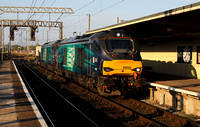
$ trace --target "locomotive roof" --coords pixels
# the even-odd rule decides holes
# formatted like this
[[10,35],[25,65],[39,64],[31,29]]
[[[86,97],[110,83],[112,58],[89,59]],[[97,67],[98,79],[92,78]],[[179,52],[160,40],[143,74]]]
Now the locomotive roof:
[[41,47],[49,47],[59,43],[61,40],[55,40],[57,41],[51,41],[46,43]]
[[67,39],[62,40],[60,43],[60,44],[73,43],[78,42],[82,42],[89,41],[89,38],[88,37],[84,38],[84,36],[78,36],[74,37],[71,37]]
[[81,36],[71,37],[67,39],[62,40],[60,43],[61,44],[71,43],[82,42],[89,41],[89,39],[95,38],[99,38],[114,37],[131,37],[131,35],[125,31],[123,30],[110,30],[108,31],[107,31],[96,33],[90,36],[91,35],[85,35]]
[[89,39],[98,38],[114,37],[131,37],[131,35],[125,31],[123,30],[108,30],[110,31],[99,32],[94,34],[90,36],[91,35],[85,35],[81,36],[71,37],[66,39],[54,41],[49,42],[44,44],[43,47],[49,47],[56,44],[62,44],[60,45],[69,43],[84,42],[89,41]]
[[94,34],[89,38],[99,38],[114,37],[131,37],[131,35],[130,34],[123,30],[107,30],[109,31],[99,32]]

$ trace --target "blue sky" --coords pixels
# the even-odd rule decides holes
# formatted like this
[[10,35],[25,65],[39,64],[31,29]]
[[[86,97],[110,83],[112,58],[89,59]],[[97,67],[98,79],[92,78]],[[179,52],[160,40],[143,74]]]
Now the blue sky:
[[[73,36],[73,32],[77,32],[77,34],[83,34],[87,31],[88,27],[88,18],[87,14],[91,14],[91,29],[95,29],[111,25],[117,23],[117,17],[120,17],[120,20],[130,20],[160,12],[179,7],[197,2],[200,2],[200,0],[0,0],[2,6],[22,6],[49,7],[53,3],[52,7],[68,7],[72,8],[76,14],[64,15],[58,20],[64,22],[64,38],[68,37]],[[38,42],[42,44],[46,42],[48,28],[38,28],[39,33],[36,33],[36,37]],[[23,34],[26,29],[28,32],[28,28],[24,28],[23,30],[19,30],[14,33],[17,34],[14,43],[19,44],[17,43],[24,44],[25,42],[25,35]],[[30,19],[35,20],[41,20],[48,21],[50,15],[46,14],[41,17],[42,14],[36,14]],[[58,29],[53,27],[50,31],[50,36],[49,40],[54,40],[58,39]],[[17,19],[17,14],[9,14],[7,13],[0,16],[1,19]],[[5,43],[8,42],[9,28],[5,28]],[[31,14],[20,14],[19,17],[21,19],[27,19]],[[50,18],[54,21],[61,15],[58,14],[54,15],[52,14]],[[31,42],[29,43],[33,44],[36,42]]]

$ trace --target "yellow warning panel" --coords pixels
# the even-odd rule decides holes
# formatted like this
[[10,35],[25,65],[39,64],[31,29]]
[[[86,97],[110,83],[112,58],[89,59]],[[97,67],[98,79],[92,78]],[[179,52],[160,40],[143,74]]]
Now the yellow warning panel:
[[137,73],[140,74],[142,71],[142,63],[141,61],[125,60],[114,60],[112,61],[104,61],[103,66],[103,75],[111,75],[126,76],[132,76],[135,74],[133,73]]

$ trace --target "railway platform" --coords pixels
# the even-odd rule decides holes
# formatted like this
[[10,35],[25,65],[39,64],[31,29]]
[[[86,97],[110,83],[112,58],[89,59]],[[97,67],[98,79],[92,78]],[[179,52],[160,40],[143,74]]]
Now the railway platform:
[[0,126],[7,126],[5,127],[14,126],[38,126],[42,126],[41,123],[42,117],[38,118],[38,114],[37,116],[35,112],[36,110],[40,111],[35,107],[34,108],[34,103],[30,98],[30,96],[25,89],[24,89],[15,69],[13,64],[12,61],[4,61],[0,63]]
[[195,79],[183,77],[175,76],[164,74],[156,73],[145,71],[143,74],[143,75],[147,80],[148,84],[153,88],[150,88],[150,100],[157,102],[162,105],[165,105],[170,107],[175,110],[179,111],[183,111],[187,114],[192,114],[198,116],[200,116],[200,81],[199,79]]

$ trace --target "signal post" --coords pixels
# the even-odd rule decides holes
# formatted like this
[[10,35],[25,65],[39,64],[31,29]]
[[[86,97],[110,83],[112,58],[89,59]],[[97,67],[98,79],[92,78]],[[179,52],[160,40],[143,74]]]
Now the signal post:
[[[3,28],[7,26],[11,27],[10,28],[10,42],[13,41],[14,41],[14,30],[15,30],[19,27],[30,27],[30,35],[31,41],[35,41],[35,30],[39,27],[56,27],[60,28],[59,33],[59,38],[60,40],[63,39],[63,24],[62,22],[52,21],[43,21],[29,20],[33,15],[27,20],[19,20],[17,17],[17,20],[6,20],[8,19],[1,20],[1,41],[1,48],[2,46],[1,53],[1,61],[3,61],[3,43],[4,45],[3,38]],[[0,14],[0,15],[4,13],[17,13],[17,15],[20,13],[51,13],[70,14],[74,14],[74,13],[73,9],[69,8],[51,7],[14,7],[4,6],[0,6],[0,11],[2,11]]]

